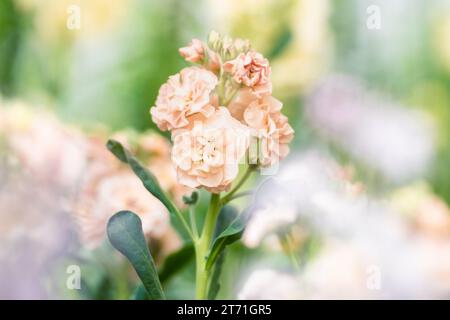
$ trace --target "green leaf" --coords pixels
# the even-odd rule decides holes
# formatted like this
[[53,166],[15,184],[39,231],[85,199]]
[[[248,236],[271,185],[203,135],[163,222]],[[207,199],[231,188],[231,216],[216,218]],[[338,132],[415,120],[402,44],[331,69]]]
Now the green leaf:
[[245,226],[246,218],[246,214],[241,214],[218,235],[214,240],[206,262],[206,270],[210,270],[219,256],[225,248],[227,246],[235,242],[240,239],[243,233]]
[[110,139],[107,143],[107,148],[121,161],[128,164],[136,175],[141,181],[146,189],[153,195],[157,198],[165,205],[169,212],[173,221],[177,220],[178,211],[170,199],[169,199],[160,186],[155,176],[149,171],[125,148],[118,142],[114,140]]
[[142,229],[142,224],[140,219],[137,215],[130,211],[120,211],[111,217],[108,222],[107,229],[108,237],[112,245],[128,259],[136,271],[144,286],[148,294],[150,299],[166,299],[159,280],[157,271],[147,245]]
[[166,281],[184,267],[191,261],[195,254],[194,247],[192,243],[188,243],[181,248],[177,251],[173,253],[166,258],[164,263],[160,270],[159,275],[160,281],[164,283]]
[[211,278],[208,293],[208,298],[209,300],[213,300],[216,298],[219,291],[221,287],[220,280],[220,276],[221,274],[225,256],[224,251],[222,251],[215,264],[214,270],[212,275]]
[[292,41],[293,37],[292,31],[287,28],[282,31],[282,32],[278,38],[274,41],[274,44],[270,52],[268,53],[267,58],[270,60],[277,58],[279,55],[283,53]]
[[225,205],[221,210],[218,217],[214,233],[214,239],[218,237],[237,217],[238,215],[238,211],[236,207],[229,205]]
[[130,300],[148,300],[149,297],[145,288],[142,284],[139,284],[135,289],[131,296],[130,295]]

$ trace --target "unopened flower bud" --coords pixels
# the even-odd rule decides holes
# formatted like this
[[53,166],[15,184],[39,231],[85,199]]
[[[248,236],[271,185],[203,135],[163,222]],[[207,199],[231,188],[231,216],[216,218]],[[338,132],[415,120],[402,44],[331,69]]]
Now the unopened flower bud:
[[246,53],[250,48],[250,44],[248,40],[244,40],[244,39],[239,38],[234,41],[234,46],[237,52],[237,54],[242,53]]
[[220,42],[221,38],[218,32],[214,31],[211,31],[208,36],[207,44],[212,50],[217,51],[220,49]]

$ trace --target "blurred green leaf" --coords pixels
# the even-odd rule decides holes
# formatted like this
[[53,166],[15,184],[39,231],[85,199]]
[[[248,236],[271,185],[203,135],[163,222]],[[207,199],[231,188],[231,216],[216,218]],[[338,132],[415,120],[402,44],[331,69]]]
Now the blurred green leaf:
[[[243,233],[245,226],[245,215],[241,214],[230,223],[214,240],[210,251],[208,255],[206,266],[206,270],[210,270],[223,250],[229,245],[235,242],[240,239]],[[236,210],[235,208],[229,206],[225,206],[222,210],[221,215],[231,215],[235,214]]]
[[107,227],[107,233],[111,244],[129,260],[136,271],[151,299],[166,299],[159,280],[157,271],[147,245],[142,229],[142,224],[140,219],[137,215],[130,211],[120,211],[109,219]]
[[275,42],[271,50],[267,56],[269,60],[272,60],[279,56],[288,46],[291,42],[293,37],[292,34],[291,30],[289,28],[285,28]]
[[159,276],[161,282],[163,283],[169,279],[175,274],[182,269],[191,261],[195,254],[194,247],[192,243],[188,243],[178,250],[167,257],[163,265],[160,269]]
[[20,15],[13,0],[5,0],[0,2],[0,92],[7,95],[12,94],[13,88],[14,69],[21,38],[22,29],[20,23]]

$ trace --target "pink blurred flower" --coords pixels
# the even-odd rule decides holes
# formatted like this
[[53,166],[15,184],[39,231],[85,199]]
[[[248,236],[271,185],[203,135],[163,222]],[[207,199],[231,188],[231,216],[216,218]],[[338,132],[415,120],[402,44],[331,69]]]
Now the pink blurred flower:
[[102,177],[95,182],[95,196],[91,198],[92,202],[88,201],[81,202],[78,208],[77,220],[80,227],[80,234],[83,241],[89,248],[96,248],[105,238],[107,221],[114,213],[125,208],[134,212],[141,218],[143,230],[147,238],[157,239],[163,236],[166,231],[170,228],[169,219],[167,210],[161,202],[149,193],[141,186],[139,181],[133,174],[126,171],[116,173]]
[[[170,225],[167,210],[161,202],[147,191],[136,176],[125,166],[120,163],[104,146],[104,139],[94,136],[88,140],[89,149],[87,162],[79,185],[79,189],[71,204],[75,220],[79,227],[79,234],[82,241],[87,247],[93,249],[100,245],[105,238],[107,221],[115,212],[125,209],[133,211],[141,218],[145,235],[148,240],[164,249],[172,249],[179,246],[180,240],[176,237]],[[144,152],[149,156],[144,162],[155,174],[164,189],[177,199],[181,199],[182,194],[188,193],[187,189],[176,183],[175,170],[170,162],[170,145],[166,139],[153,133],[147,133],[137,137],[138,144],[134,145],[125,133],[121,132],[112,135],[137,153]],[[163,167],[163,162],[169,165]]]

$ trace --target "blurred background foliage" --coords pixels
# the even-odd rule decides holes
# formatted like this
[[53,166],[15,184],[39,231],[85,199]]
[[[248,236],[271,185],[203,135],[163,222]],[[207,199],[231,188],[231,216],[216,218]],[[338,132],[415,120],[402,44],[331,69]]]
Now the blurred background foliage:
[[[326,0],[192,0],[130,0],[1,0],[0,5],[0,93],[5,98],[19,98],[33,105],[43,105],[51,109],[65,121],[87,129],[101,127],[111,130],[131,128],[141,131],[155,127],[148,114],[162,83],[186,64],[177,51],[192,38],[205,39],[211,29],[237,37],[248,38],[254,47],[270,59],[273,73],[274,95],[284,103],[284,110],[297,133],[292,149],[299,150],[320,143],[327,146],[338,159],[345,163],[352,162],[357,170],[357,175],[369,188],[373,185],[386,191],[396,187],[382,181],[375,171],[354,159],[346,150],[318,134],[306,118],[304,108],[309,96],[327,75],[336,73],[349,75],[362,81],[366,87],[411,109],[423,112],[436,128],[436,146],[432,164],[423,176],[434,192],[450,204],[450,2],[443,0],[422,1],[418,0],[381,1],[357,0],[330,1]],[[107,274],[126,273],[130,270],[106,270],[102,273],[90,272],[91,288],[96,287],[98,293],[84,293],[87,297],[110,298]],[[230,261],[225,267],[230,270],[259,254],[238,244],[234,247]],[[366,27],[367,9],[372,4],[381,7],[381,30],[371,30]],[[74,4],[81,8],[81,29],[67,29],[68,7]],[[188,297],[191,291],[175,281],[169,297]],[[180,281],[188,281],[192,270],[188,269]],[[275,265],[280,261],[272,257],[268,263]],[[125,293],[119,297],[125,297],[132,288],[122,288]],[[231,278],[234,272],[223,272]]]

